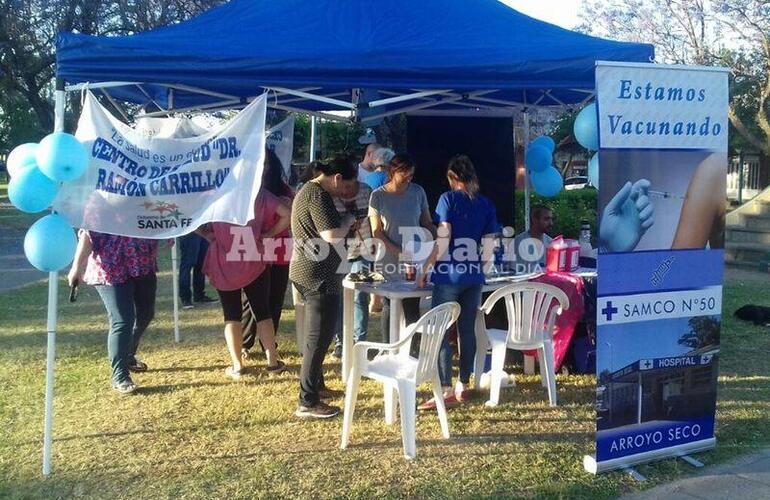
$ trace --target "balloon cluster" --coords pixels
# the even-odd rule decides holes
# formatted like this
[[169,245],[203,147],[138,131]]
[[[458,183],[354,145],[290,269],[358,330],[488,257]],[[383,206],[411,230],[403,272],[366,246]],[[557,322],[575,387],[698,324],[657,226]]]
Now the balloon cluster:
[[[84,173],[88,165],[88,154],[84,146],[72,135],[62,132],[57,132],[47,136],[39,143],[26,143],[15,148],[9,155],[7,161],[7,169],[11,179],[8,186],[8,196],[11,203],[20,210],[27,213],[35,213],[43,211],[51,205],[58,192],[60,183],[73,181]],[[57,271],[71,263],[78,243],[74,230],[67,220],[58,214],[50,214],[36,221],[29,229],[25,236],[24,243],[25,254],[30,263],[39,270],[48,272]]]
[[532,185],[536,193],[544,197],[554,197],[563,189],[563,180],[561,174],[553,164],[553,154],[555,147],[555,142],[550,136],[540,136],[529,143],[525,155],[525,162]]
[[[575,137],[579,144],[591,151],[598,151],[599,147],[599,136],[598,117],[596,104],[592,103],[581,110],[575,119],[573,131]],[[588,177],[590,182],[594,187],[598,188],[599,184],[599,164],[598,153],[594,153],[588,164]]]

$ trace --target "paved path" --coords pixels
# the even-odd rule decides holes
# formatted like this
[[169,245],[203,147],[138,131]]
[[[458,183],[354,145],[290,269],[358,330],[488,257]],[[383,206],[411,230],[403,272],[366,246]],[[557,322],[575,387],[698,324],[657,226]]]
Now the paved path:
[[4,230],[0,235],[0,294],[14,289],[46,278],[47,274],[33,268],[26,259],[23,249],[23,240],[25,231],[21,230]]
[[733,461],[718,466],[706,468],[703,472],[691,477],[665,484],[639,493],[623,496],[621,500],[656,500],[660,499],[673,500],[739,500],[770,499],[770,448],[739,458]]

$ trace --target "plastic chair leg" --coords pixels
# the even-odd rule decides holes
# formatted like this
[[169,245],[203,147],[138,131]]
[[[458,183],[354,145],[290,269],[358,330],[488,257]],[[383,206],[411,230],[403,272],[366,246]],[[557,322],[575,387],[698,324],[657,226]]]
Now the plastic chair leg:
[[537,350],[538,352],[538,363],[540,371],[541,379],[541,383],[542,387],[548,387],[548,379],[547,374],[548,370],[546,368],[547,366],[545,354],[545,349],[546,348],[542,347]]
[[479,390],[481,387],[481,378],[483,371],[486,354],[488,347],[488,342],[483,312],[477,311],[475,326],[476,348],[476,354],[474,362],[474,386],[475,390]]
[[485,405],[490,406],[496,406],[499,404],[499,400],[504,371],[504,364],[506,352],[506,344],[498,344],[492,346],[492,358],[490,384],[490,398]]
[[450,438],[449,430],[447,413],[443,397],[443,392],[441,384],[437,376],[434,376],[433,383],[433,393],[437,411],[442,431],[442,436],[446,439]]
[[546,343],[543,349],[547,376],[547,383],[550,406],[557,406],[556,376],[554,372],[555,371],[554,362],[554,351],[552,343]]
[[341,449],[346,449],[349,442],[350,431],[352,426],[353,416],[357,399],[361,378],[355,369],[350,371],[347,382],[344,406],[343,425],[342,432]]
[[416,386],[407,382],[399,384],[398,390],[401,426],[402,438],[404,454],[407,459],[412,459],[416,457]]
[[384,408],[385,420],[386,424],[391,425],[395,423],[396,391],[395,387],[391,384],[385,382],[384,386]]

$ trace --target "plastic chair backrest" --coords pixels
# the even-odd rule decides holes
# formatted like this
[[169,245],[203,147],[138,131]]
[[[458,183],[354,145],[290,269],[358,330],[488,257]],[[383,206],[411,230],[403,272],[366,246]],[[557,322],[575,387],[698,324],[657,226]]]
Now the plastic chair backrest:
[[[432,309],[420,318],[413,328],[421,334],[415,384],[428,380],[432,380],[434,372],[437,368],[438,356],[446,330],[458,319],[460,312],[460,305],[456,302],[447,302]],[[410,346],[403,347],[408,350]]]
[[529,345],[537,345],[542,343],[546,332],[550,334],[557,315],[569,308],[569,301],[567,295],[560,288],[547,284],[526,282],[528,283],[514,283],[501,288],[492,293],[480,308],[487,315],[501,298],[505,299],[508,323],[508,342]]

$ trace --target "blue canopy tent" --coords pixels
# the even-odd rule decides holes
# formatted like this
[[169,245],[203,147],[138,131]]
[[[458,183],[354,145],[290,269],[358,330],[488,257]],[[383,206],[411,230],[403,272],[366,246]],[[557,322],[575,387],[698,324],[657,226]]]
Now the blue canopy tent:
[[610,41],[569,31],[524,15],[495,0],[467,0],[462,2],[391,0],[364,3],[357,0],[276,1],[234,0],[188,21],[131,36],[101,37],[61,32],[57,40],[57,75],[75,90],[82,83],[105,89],[115,98],[143,105],[152,113],[238,107],[268,88],[277,94],[272,106],[291,111],[350,111],[350,117],[364,122],[414,109],[483,110],[500,108],[511,111],[530,106],[571,106],[591,98],[594,87],[594,67],[597,60],[649,62],[653,56],[652,45]]
[[[374,3],[357,0],[234,0],[186,22],[129,36],[106,37],[60,32],[56,44],[55,130],[64,129],[65,92],[87,88],[100,90],[123,115],[117,100],[142,105],[147,116],[242,107],[266,90],[274,93],[270,107],[338,120],[375,121],[386,116],[410,112],[492,114],[511,117],[532,107],[572,108],[590,100],[594,93],[594,71],[596,60],[646,62],[654,58],[652,45],[611,41],[572,32],[523,15],[495,0],[380,0]],[[49,275],[48,343],[43,474],[51,472],[53,377],[56,326],[57,272]]]

